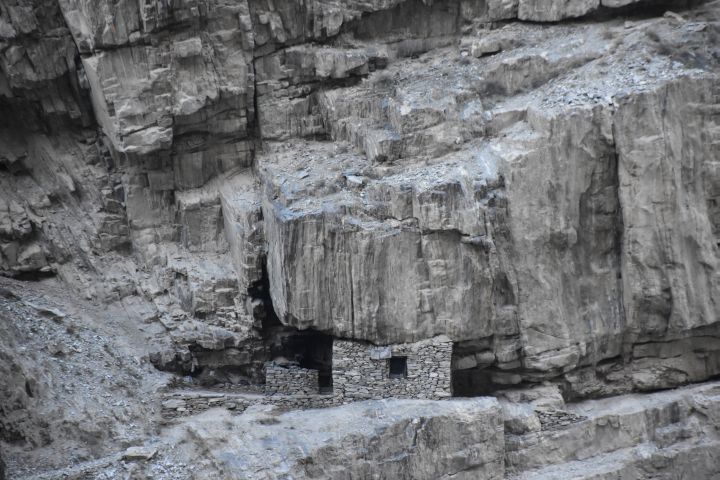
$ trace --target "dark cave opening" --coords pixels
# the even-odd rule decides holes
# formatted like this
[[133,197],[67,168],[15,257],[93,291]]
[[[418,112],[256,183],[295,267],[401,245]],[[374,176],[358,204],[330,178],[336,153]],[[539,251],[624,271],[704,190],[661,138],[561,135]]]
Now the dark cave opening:
[[262,277],[249,288],[248,293],[252,299],[260,300],[261,311],[253,311],[256,318],[261,318],[262,326],[262,336],[268,355],[268,359],[282,363],[294,363],[303,368],[318,370],[319,374],[319,387],[322,392],[332,389],[332,336],[313,329],[302,330],[283,324],[278,317],[274,309],[270,292],[269,279],[264,261]]
[[500,391],[528,388],[538,384],[526,381],[502,383],[498,383],[492,379],[494,375],[513,375],[514,371],[505,371],[489,367],[481,368],[476,368],[452,371],[452,393],[453,397],[468,397],[497,396]]
[[314,330],[306,330],[302,331],[298,331],[286,337],[283,343],[284,348],[283,352],[286,359],[292,362],[296,362],[300,367],[308,369],[318,370],[319,384],[320,391],[332,388],[332,349],[333,337]]
[[498,388],[492,381],[491,374],[487,369],[474,368],[470,369],[458,370],[454,369],[451,376],[452,380],[452,392],[454,397],[467,397],[486,396],[491,394]]
[[[516,370],[510,369],[505,370],[498,367],[498,363],[493,350],[494,341],[492,337],[482,339],[454,342],[453,349],[451,367],[452,396],[457,397],[493,396],[497,391],[519,386],[511,383],[519,379]],[[511,290],[507,284],[507,279],[501,279],[499,293],[503,303],[509,302],[514,298]],[[498,384],[498,379],[504,382]]]
[[25,391],[28,397],[33,398],[34,396],[33,390],[29,381],[27,379],[25,382]]

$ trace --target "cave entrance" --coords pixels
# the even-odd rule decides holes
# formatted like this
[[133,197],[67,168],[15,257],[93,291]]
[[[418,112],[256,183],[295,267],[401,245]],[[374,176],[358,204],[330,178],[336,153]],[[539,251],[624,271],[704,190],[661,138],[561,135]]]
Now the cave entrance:
[[491,395],[498,388],[493,384],[491,374],[487,369],[473,368],[464,370],[453,370],[451,375],[452,381],[452,391],[454,397],[469,397],[486,396]]
[[263,344],[266,352],[266,358],[281,363],[292,363],[304,368],[318,371],[318,388],[321,393],[332,393],[332,354],[333,336],[311,329],[299,330],[295,327],[283,324],[275,313],[270,292],[269,279],[264,261],[261,279],[253,284],[249,290],[249,296],[257,301],[253,303],[253,316],[261,319]]
[[494,378],[496,374],[504,375],[508,373],[497,368],[492,338],[454,342],[451,364],[451,372],[452,392],[454,397],[472,397],[493,395],[497,390],[509,388],[508,386],[495,383]]
[[324,333],[313,330],[298,331],[286,337],[283,343],[284,357],[288,360],[297,363],[300,367],[309,369],[318,370],[318,385],[320,393],[328,393],[332,391],[332,353],[333,337]]

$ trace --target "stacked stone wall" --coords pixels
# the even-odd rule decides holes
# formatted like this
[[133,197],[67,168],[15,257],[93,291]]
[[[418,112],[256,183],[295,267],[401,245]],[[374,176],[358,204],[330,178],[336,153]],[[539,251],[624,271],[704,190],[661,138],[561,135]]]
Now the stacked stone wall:
[[166,395],[162,403],[162,416],[167,419],[195,414],[216,407],[222,407],[241,414],[245,409],[251,405],[262,401],[262,396],[258,395],[254,398],[247,396],[210,392],[177,392]]
[[266,377],[265,392],[269,394],[300,395],[310,395],[317,394],[319,387],[317,370],[306,369],[298,366],[292,365],[285,366],[270,362],[266,364],[265,371]]
[[[440,336],[414,343],[400,344],[385,347],[387,353],[382,352],[382,348],[361,342],[338,340],[333,341],[333,393],[342,401],[347,401],[393,397],[402,398],[440,399],[452,396],[451,373],[452,340],[444,336]],[[400,378],[390,378],[389,356],[396,357],[407,357],[407,375]]]

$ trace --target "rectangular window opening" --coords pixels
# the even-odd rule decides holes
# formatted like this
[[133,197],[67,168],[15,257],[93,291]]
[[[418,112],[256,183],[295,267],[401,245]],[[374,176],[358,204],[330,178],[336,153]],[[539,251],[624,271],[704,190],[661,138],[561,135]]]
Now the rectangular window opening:
[[389,378],[407,378],[407,357],[396,357],[394,356],[389,359]]

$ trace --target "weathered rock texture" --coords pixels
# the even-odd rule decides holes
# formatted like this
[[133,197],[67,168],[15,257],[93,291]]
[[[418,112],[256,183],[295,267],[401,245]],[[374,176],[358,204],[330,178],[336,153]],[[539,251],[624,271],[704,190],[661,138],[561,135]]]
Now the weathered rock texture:
[[[414,60],[399,60],[364,82],[314,93],[316,109],[333,143],[307,139],[268,144],[257,160],[264,193],[263,207],[270,285],[275,310],[283,322],[383,344],[405,342],[445,334],[457,341],[467,384],[511,384],[560,377],[571,396],[664,388],[718,374],[717,313],[713,306],[716,272],[712,166],[717,160],[717,80],[712,39],[690,41],[691,32],[709,34],[708,27],[670,17],[613,28],[614,23],[558,28],[555,37],[544,27],[509,26],[482,36],[481,41],[497,40],[501,53],[475,60],[463,49],[447,48]],[[649,354],[652,343],[678,354]]]
[[582,415],[582,420],[553,429],[530,432],[523,435],[506,435],[506,475],[517,479],[542,479],[565,478],[590,479],[630,478],[634,479],[713,478],[720,472],[716,458],[718,450],[717,424],[718,390],[717,383],[702,387],[640,396],[636,395],[597,401],[582,402],[569,408],[570,413]]
[[[571,478],[579,480],[618,479],[648,480],[685,478],[711,479],[720,474],[718,461],[720,415],[720,385],[713,383],[670,391],[566,404],[547,387],[505,392],[498,400],[490,398],[456,399],[441,402],[425,400],[373,400],[328,409],[282,412],[263,406],[250,407],[240,415],[232,415],[233,410],[214,408],[184,420],[166,431],[164,438],[144,448],[158,453],[152,460],[132,466],[112,459],[83,468],[85,475],[112,479],[112,475],[160,473],[162,467],[188,461],[187,469],[173,478],[210,478],[275,479],[287,478],[478,479],[546,480]],[[205,401],[220,400],[206,396]]]
[[[263,2],[106,3],[65,0],[6,7],[4,69],[6,118],[19,118],[5,128],[5,192],[0,200],[3,271],[13,275],[60,274],[89,297],[140,295],[153,302],[178,348],[155,357],[159,366],[193,372],[198,364],[233,367],[256,379],[267,356],[262,343],[263,319],[276,315],[283,324],[381,344],[410,342],[441,335],[475,346],[495,384],[552,378],[606,361],[629,371],[619,386],[596,386],[608,389],[656,388],[717,374],[717,361],[671,360],[674,380],[645,371],[642,360],[628,366],[635,343],[701,342],[716,331],[714,168],[716,153],[716,9],[712,6],[621,26],[608,9],[603,21],[553,26],[490,23],[500,19],[552,21],[589,14],[601,7],[600,2],[358,2],[341,6],[331,2],[288,2],[281,7]],[[108,292],[97,292],[96,276],[122,283]],[[126,255],[112,276],[105,265],[115,252]],[[716,350],[703,344],[701,354],[716,360]],[[568,376],[563,380],[581,390],[589,389]]]
[[[3,443],[12,443],[11,472],[58,466],[59,457],[34,458],[28,451],[55,438],[85,438],[100,445],[72,463],[107,454],[119,445],[112,437],[123,430],[123,417],[100,422],[106,434],[44,424],[62,382],[36,379],[51,357],[81,355],[53,342],[63,328],[41,328],[37,315],[23,313],[31,299],[48,295],[65,308],[109,313],[82,324],[82,334],[102,336],[115,326],[118,338],[87,358],[96,371],[120,369],[117,350],[190,378],[173,381],[196,386],[262,384],[264,364],[282,352],[295,330],[315,330],[336,338],[395,348],[445,335],[453,345],[450,366],[453,392],[468,396],[545,384],[569,400],[671,388],[720,375],[720,349],[718,236],[720,232],[720,8],[717,2],[645,2],[618,0],[0,0],[0,275],[34,283],[25,299],[21,285],[10,281],[15,297],[3,304],[0,383],[10,386],[0,406]],[[518,407],[519,429],[577,418],[546,414],[535,420],[525,407]],[[103,416],[80,403],[57,414],[60,425],[71,412]],[[126,418],[142,418],[148,407],[132,399]],[[703,461],[683,456],[671,471]],[[644,462],[624,463],[642,479]],[[447,393],[449,377],[430,387]],[[443,468],[423,475],[452,475],[452,467]],[[47,347],[38,358],[21,352]]]
[[[451,478],[503,479],[503,425],[498,404],[494,399],[480,399],[437,402],[419,400],[363,402],[327,410],[298,411],[275,416],[264,410],[255,408],[231,420],[218,415],[208,422],[201,420],[187,426],[193,433],[196,444],[191,448],[204,448],[211,452],[220,474],[227,478],[281,478],[289,476],[296,478],[401,478],[428,479]],[[224,422],[230,422],[234,435],[229,440],[218,434]],[[295,435],[297,431],[303,432],[302,436]]]

